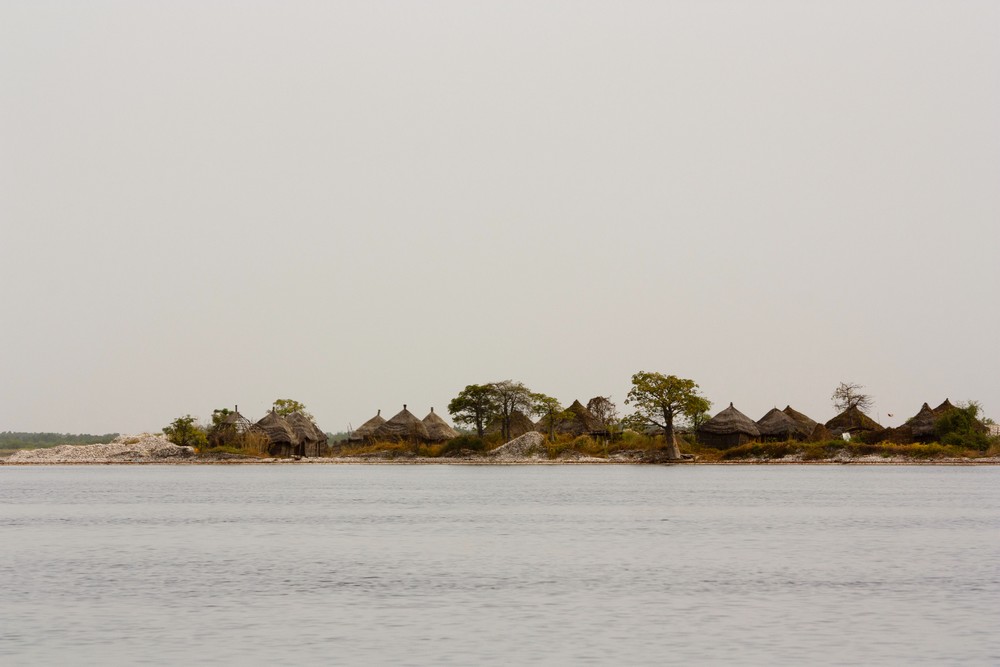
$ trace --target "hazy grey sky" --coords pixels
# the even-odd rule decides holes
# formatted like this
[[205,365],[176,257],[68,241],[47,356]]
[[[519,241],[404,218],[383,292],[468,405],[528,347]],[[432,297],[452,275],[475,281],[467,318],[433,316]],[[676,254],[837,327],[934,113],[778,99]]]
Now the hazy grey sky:
[[0,3],[0,429],[87,432],[158,430],[176,416],[235,404],[256,418],[279,396],[302,400],[326,430],[336,431],[407,403],[419,417],[469,384],[513,377],[566,402],[605,393],[621,403],[633,371],[652,370],[694,378],[719,410],[731,401],[753,418],[788,403],[820,420],[833,416],[829,395],[840,379],[861,382],[874,394],[882,423],[897,424],[927,401],[978,399],[1000,418],[1000,305],[1000,3],[990,1],[692,2],[43,2]]

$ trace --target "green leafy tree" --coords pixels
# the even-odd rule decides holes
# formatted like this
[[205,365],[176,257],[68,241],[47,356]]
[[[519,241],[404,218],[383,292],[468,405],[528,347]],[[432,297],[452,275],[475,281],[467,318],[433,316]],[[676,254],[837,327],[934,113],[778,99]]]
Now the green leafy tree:
[[618,431],[620,421],[615,403],[610,400],[610,396],[606,397],[602,396],[597,396],[588,400],[587,407],[588,411],[597,419],[608,433],[613,434]]
[[205,429],[196,423],[196,419],[189,414],[173,420],[169,426],[163,428],[163,432],[169,441],[180,446],[189,446],[198,449],[204,448],[207,444],[207,437]]
[[490,384],[482,385],[473,384],[465,387],[448,405],[448,410],[455,423],[475,428],[478,437],[483,438],[485,427],[489,420],[496,412],[493,389]]
[[213,410],[211,428],[216,428],[226,424],[226,418],[234,412],[227,408]]
[[534,394],[523,383],[510,380],[504,380],[489,384],[494,402],[494,415],[500,421],[502,436],[505,442],[511,440],[511,417],[515,410],[528,414],[534,413]]
[[985,452],[991,444],[986,425],[979,419],[982,411],[980,404],[974,400],[959,405],[955,410],[950,410],[940,417],[935,424],[935,430],[942,444],[965,447]]
[[696,430],[711,419],[712,415],[707,410],[701,413],[686,416],[687,423],[692,430]]
[[280,416],[288,416],[295,412],[300,412],[304,415],[311,421],[315,421],[314,417],[306,411],[306,406],[301,402],[291,399],[276,399],[271,408]]
[[541,417],[547,426],[549,440],[553,440],[555,433],[556,425],[566,418],[565,411],[557,399],[541,393],[531,393],[531,400],[532,404],[531,409],[533,413]]
[[631,422],[644,426],[653,426],[663,429],[669,458],[681,458],[674,434],[674,423],[676,418],[684,416],[689,417],[707,412],[712,404],[698,393],[698,386],[693,380],[652,372],[640,371],[632,376],[632,386],[625,401],[626,405],[632,406],[635,411],[631,418]]

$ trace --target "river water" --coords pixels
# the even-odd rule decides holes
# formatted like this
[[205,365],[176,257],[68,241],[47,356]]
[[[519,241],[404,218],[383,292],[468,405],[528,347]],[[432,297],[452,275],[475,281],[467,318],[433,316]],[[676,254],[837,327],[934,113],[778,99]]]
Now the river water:
[[358,466],[180,466],[0,467],[0,664],[638,664],[1000,664],[1000,468],[815,466],[757,467],[555,466]]

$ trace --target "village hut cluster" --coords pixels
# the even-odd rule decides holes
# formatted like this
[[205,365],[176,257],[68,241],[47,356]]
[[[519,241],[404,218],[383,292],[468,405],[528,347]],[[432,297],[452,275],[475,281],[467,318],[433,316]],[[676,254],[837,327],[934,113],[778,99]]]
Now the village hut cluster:
[[373,417],[349,434],[348,440],[354,442],[375,441],[427,443],[442,442],[458,437],[459,433],[436,414],[433,407],[423,420],[416,417],[404,403],[403,409],[389,420],[385,420],[381,415],[381,410]]
[[849,439],[861,437],[873,441],[885,441],[899,443],[928,443],[936,440],[936,426],[939,419],[957,408],[947,399],[933,410],[925,402],[920,411],[901,426],[887,429],[856,407],[851,406],[824,424],[819,423],[788,405],[782,411],[775,407],[755,422],[737,409],[730,403],[728,407],[700,426],[696,431],[697,439],[701,444],[720,449],[728,449],[754,441],[770,442],[794,440],[804,442],[819,442],[839,438]]
[[273,409],[257,422],[253,422],[242,415],[237,407],[223,419],[221,426],[213,435],[213,446],[225,445],[237,439],[245,439],[248,435],[260,437],[267,455],[274,457],[321,457],[328,452],[328,436],[307,415],[297,411],[287,415],[280,415]]
[[[461,435],[449,425],[431,408],[429,413],[421,420],[411,413],[404,403],[403,410],[387,421],[381,415],[381,411],[350,433],[348,441],[355,442],[400,441],[420,443],[444,442]],[[575,436],[586,435],[607,435],[609,430],[579,400],[575,400],[570,407],[556,418],[544,417],[535,422],[520,410],[512,410],[509,420],[509,437],[513,439],[533,431]],[[503,426],[500,419],[492,419],[484,429],[487,436],[500,433]]]
[[[925,403],[917,414],[900,427],[886,429],[856,407],[850,407],[825,423],[821,423],[787,405],[784,409],[772,408],[756,422],[731,404],[694,430],[699,444],[719,449],[731,449],[754,441],[767,442],[783,441],[820,442],[841,438],[849,439],[860,437],[872,442],[923,443],[935,440],[937,420],[957,407],[946,400],[934,409]],[[252,433],[263,437],[267,455],[277,457],[316,457],[334,453],[324,432],[305,414],[298,412],[283,416],[272,410],[254,424],[236,410],[226,417],[217,438],[225,439],[227,435]],[[422,420],[404,405],[402,410],[389,419],[382,418],[381,410],[348,435],[348,441],[353,443],[370,442],[442,443],[461,435],[431,408]],[[579,401],[575,400],[564,412],[534,421],[522,412],[515,410],[510,414],[508,435],[512,440],[532,431],[570,437],[586,436],[611,437],[610,429]],[[494,435],[502,431],[501,421],[495,419],[486,425],[485,434]]]

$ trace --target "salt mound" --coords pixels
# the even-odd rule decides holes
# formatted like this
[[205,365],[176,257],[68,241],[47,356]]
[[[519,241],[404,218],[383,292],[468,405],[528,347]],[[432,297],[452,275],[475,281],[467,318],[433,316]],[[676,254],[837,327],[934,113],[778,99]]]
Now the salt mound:
[[123,462],[154,462],[166,459],[184,458],[194,456],[194,448],[175,445],[161,435],[144,433],[136,435],[121,435],[110,443],[89,445],[62,445],[50,448],[17,451],[5,460],[9,463],[100,463]]
[[489,456],[503,460],[513,460],[529,458],[538,458],[539,455],[545,453],[544,446],[544,436],[540,433],[535,431],[531,431],[489,452]]

